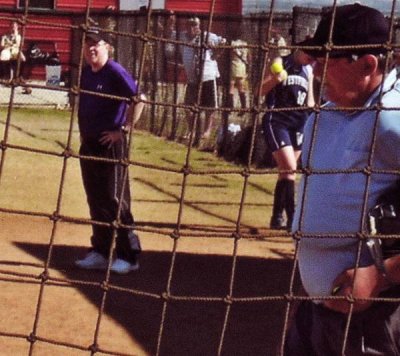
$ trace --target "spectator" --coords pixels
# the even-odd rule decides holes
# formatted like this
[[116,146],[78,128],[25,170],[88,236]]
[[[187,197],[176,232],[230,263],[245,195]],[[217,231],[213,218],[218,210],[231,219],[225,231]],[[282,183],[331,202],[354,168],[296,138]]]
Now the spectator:
[[[202,89],[200,95],[200,105],[214,109],[217,108],[217,78],[220,76],[214,51],[211,49],[204,49],[200,47],[202,42],[207,39],[209,46],[217,46],[226,43],[226,39],[213,33],[202,32],[200,28],[200,20],[196,16],[187,21],[187,30],[178,36],[180,40],[186,42],[188,45],[181,45],[181,55],[188,82],[185,95],[185,105],[195,105],[198,100],[198,92],[200,81]],[[209,138],[212,132],[214,121],[215,110],[207,110],[205,114],[206,118],[205,122],[204,129],[197,132],[197,136],[205,139]],[[193,119],[187,119],[189,131],[193,130]],[[195,142],[198,138],[196,136]]]
[[[172,40],[177,40],[176,21],[176,16],[174,12],[170,11],[167,18],[165,27],[160,21],[158,24],[159,29],[163,34],[166,38]],[[166,42],[164,48],[164,53],[167,63],[171,62],[175,64],[177,55],[176,44],[170,42]]]
[[[231,62],[231,66],[229,96],[229,106],[234,109],[234,98],[235,86],[237,89],[239,98],[242,110],[247,108],[246,87],[246,83],[248,75],[248,69],[250,56],[249,55],[249,50],[246,46],[248,45],[246,41],[240,39],[238,33],[231,42],[232,49]],[[239,113],[239,116],[243,116],[245,112],[243,111]]]
[[[273,229],[290,229],[292,224],[295,205],[295,172],[301,152],[304,125],[308,115],[305,110],[267,112],[262,119],[263,131],[268,145],[278,166],[279,174],[275,189],[272,215],[269,226]],[[270,71],[263,80],[261,86],[261,96],[266,95],[266,104],[269,109],[288,108],[310,106],[314,106],[313,82],[312,69],[310,65],[311,59],[308,55],[298,49],[291,54],[275,59]],[[286,223],[283,214],[284,210],[286,214]],[[281,66],[281,71],[277,70]]]
[[[287,336],[285,355],[400,355],[400,306],[397,299],[400,295],[400,255],[379,262],[370,251],[363,234],[368,234],[367,213],[376,203],[382,194],[397,183],[400,164],[399,146],[400,138],[399,84],[395,70],[385,73],[387,50],[385,45],[390,39],[390,24],[378,10],[358,4],[335,7],[323,16],[314,35],[306,44],[312,46],[320,46],[321,50],[306,50],[315,58],[314,71],[316,78],[321,78],[325,72],[322,88],[325,97],[328,101],[319,114],[315,112],[307,121],[304,132],[303,166],[310,171],[301,180],[297,207],[292,231],[299,231],[298,265],[303,286],[311,299],[301,301]],[[338,47],[326,52],[328,42]],[[369,298],[394,298],[389,302],[382,299],[373,301]],[[330,29],[334,12],[334,24]],[[346,335],[347,344],[343,344]]]
[[16,73],[18,57],[20,56],[21,63],[26,61],[25,56],[21,49],[21,36],[19,33],[19,27],[17,21],[12,21],[10,27],[10,32],[2,36],[0,45],[1,49],[0,56],[0,60],[2,63],[3,70],[9,73],[9,80],[13,79]]
[[[109,44],[105,37],[97,30],[88,32],[84,46],[84,55],[88,65],[83,68],[81,78],[81,89],[89,92],[81,93],[79,99],[78,121],[81,136],[80,159],[83,182],[90,210],[91,219],[98,222],[112,223],[119,220],[121,224],[129,226],[129,228],[119,227],[116,232],[116,257],[111,264],[111,271],[116,273],[123,274],[139,268],[138,256],[141,250],[139,238],[132,230],[134,223],[130,205],[131,201],[127,168],[119,162],[127,159],[127,138],[123,128],[127,126],[134,125],[139,119],[144,106],[143,102],[128,105],[122,98],[129,99],[135,96],[139,95],[137,81],[119,64],[109,58]],[[113,228],[94,224],[92,226],[93,234],[91,238],[92,248],[84,259],[76,261],[77,266],[84,269],[107,269],[113,234]],[[97,93],[122,97],[121,100],[106,98],[93,93]],[[89,157],[118,160],[114,163],[90,159]]]
[[281,29],[274,27],[272,27],[270,33],[267,37],[268,38],[269,46],[268,56],[269,60],[272,60],[277,57],[285,57],[291,54],[292,51],[288,48],[287,47],[287,42],[285,38],[281,33]]

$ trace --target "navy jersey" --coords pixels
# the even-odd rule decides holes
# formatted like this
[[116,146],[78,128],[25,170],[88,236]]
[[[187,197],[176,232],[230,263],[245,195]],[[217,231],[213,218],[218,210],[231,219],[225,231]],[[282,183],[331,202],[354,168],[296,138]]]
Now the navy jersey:
[[[126,112],[128,105],[127,101],[102,97],[97,95],[86,93],[80,93],[78,117],[80,131],[82,136],[95,136],[104,131],[108,131],[117,129],[124,125],[126,118]],[[109,60],[103,68],[97,72],[93,72],[90,66],[87,66],[83,69],[81,79],[81,89],[120,97],[130,98],[138,93],[138,87],[137,82],[121,65],[114,61]]]
[[[272,89],[266,97],[266,103],[269,108],[277,108],[302,107],[306,105],[306,100],[309,86],[307,66],[300,65],[295,63],[293,54],[282,57],[283,65],[288,74],[288,78]],[[269,120],[283,124],[284,126],[293,128],[303,126],[308,116],[307,111],[292,111],[266,113]]]

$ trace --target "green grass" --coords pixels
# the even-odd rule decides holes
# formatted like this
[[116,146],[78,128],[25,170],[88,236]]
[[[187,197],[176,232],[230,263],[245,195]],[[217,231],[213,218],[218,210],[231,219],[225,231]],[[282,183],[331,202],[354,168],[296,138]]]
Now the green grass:
[[[13,109],[7,131],[5,126],[7,111],[3,109],[0,113],[0,135],[8,145],[22,147],[18,148],[9,147],[2,153],[3,167],[0,178],[0,207],[44,213],[51,213],[56,210],[59,197],[61,214],[87,218],[88,212],[80,175],[79,162],[74,158],[64,159],[62,153],[68,142],[71,112],[66,111],[35,109]],[[135,218],[143,221],[176,222],[184,177],[180,171],[185,165],[187,154],[187,146],[151,135],[143,131],[134,132],[131,148],[131,160],[136,163],[130,167],[131,186],[133,191],[133,202]],[[234,224],[237,220],[244,182],[244,177],[240,174],[223,174],[226,170],[233,171],[241,168],[207,152],[202,152],[192,149],[189,158],[189,163],[195,174],[187,175],[185,191],[185,208],[182,221],[187,223],[200,222],[210,224]],[[276,174],[257,174],[250,176],[246,192],[246,207],[242,214],[243,223],[252,226],[265,224],[269,213]],[[71,150],[77,154],[79,147],[79,133],[75,119],[71,139]],[[66,164],[65,177],[60,186],[64,164]]]

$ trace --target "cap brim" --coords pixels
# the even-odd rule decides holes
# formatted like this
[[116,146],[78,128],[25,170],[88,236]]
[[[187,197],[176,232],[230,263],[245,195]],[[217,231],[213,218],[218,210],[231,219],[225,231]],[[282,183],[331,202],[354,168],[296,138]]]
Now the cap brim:
[[315,38],[308,38],[304,40],[296,43],[296,46],[300,47],[301,50],[311,56],[315,57],[319,56],[324,55],[326,51],[321,44],[317,42]]
[[102,36],[98,35],[100,34],[91,33],[87,33],[86,38],[86,40],[90,40],[96,42],[96,43],[101,41],[103,40]]

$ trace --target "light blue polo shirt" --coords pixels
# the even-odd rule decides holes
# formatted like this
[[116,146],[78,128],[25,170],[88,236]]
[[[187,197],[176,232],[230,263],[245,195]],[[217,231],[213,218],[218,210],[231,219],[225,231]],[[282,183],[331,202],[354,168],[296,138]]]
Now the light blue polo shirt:
[[[321,234],[339,237],[339,238],[301,238],[299,246],[299,266],[302,282],[308,294],[312,296],[325,296],[330,294],[334,280],[342,271],[355,267],[359,242],[357,238],[340,237],[343,234],[354,234],[366,230],[361,225],[362,216],[367,214],[368,210],[375,205],[377,198],[397,180],[400,179],[399,175],[373,171],[368,185],[368,177],[363,171],[369,164],[375,124],[377,118],[377,133],[371,163],[372,170],[400,170],[400,83],[396,77],[396,72],[392,71],[384,80],[382,106],[392,110],[383,110],[377,115],[377,110],[356,112],[328,111],[336,105],[327,102],[318,119],[313,113],[305,125],[305,141],[303,147],[302,161],[303,167],[308,167],[312,173],[301,178],[293,227],[293,231],[301,230],[303,234]],[[367,248],[363,246],[360,265],[364,267],[373,263]],[[365,109],[370,108],[379,101],[379,87],[366,102]],[[365,198],[367,202],[365,212],[363,209]],[[315,123],[315,135],[313,133]]]

